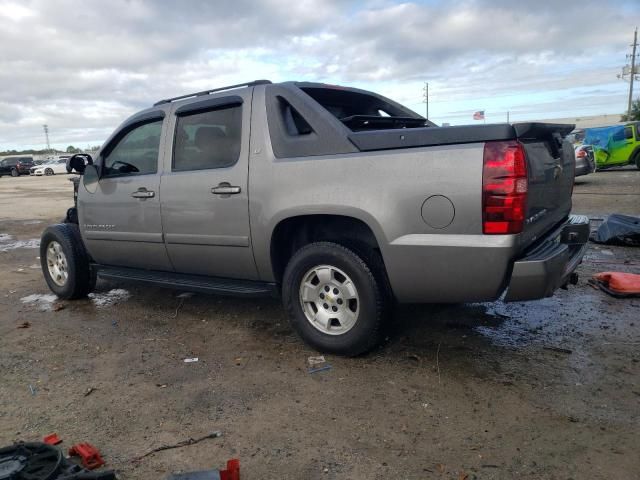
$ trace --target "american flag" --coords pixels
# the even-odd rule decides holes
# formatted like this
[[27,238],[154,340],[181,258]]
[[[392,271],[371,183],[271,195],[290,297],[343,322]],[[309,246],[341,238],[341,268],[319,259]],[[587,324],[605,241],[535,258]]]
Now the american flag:
[[476,111],[473,115],[473,120],[484,120],[485,118],[485,112],[484,110],[482,111]]

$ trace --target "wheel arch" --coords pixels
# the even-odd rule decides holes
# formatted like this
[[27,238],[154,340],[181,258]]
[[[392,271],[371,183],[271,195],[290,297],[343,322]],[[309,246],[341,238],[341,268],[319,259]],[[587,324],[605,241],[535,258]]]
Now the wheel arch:
[[294,253],[307,244],[322,241],[334,242],[358,250],[367,249],[380,252],[381,258],[384,238],[381,232],[361,218],[346,214],[321,213],[291,215],[280,219],[275,225],[271,232],[269,250],[272,272],[276,282],[280,283],[287,263]]
[[640,145],[637,145],[632,152],[629,158],[629,163],[631,164],[635,163],[638,168],[640,168]]

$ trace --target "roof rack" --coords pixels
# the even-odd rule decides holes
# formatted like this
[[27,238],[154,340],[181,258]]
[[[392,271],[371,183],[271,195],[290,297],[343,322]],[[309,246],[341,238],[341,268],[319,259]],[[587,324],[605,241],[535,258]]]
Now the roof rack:
[[271,84],[272,82],[268,80],[255,80],[250,82],[232,85],[198,92],[183,95],[171,98],[160,100],[153,105],[156,106],[163,104],[170,103],[174,101],[188,98],[207,95],[212,93],[236,88],[243,87],[250,87],[260,85]]

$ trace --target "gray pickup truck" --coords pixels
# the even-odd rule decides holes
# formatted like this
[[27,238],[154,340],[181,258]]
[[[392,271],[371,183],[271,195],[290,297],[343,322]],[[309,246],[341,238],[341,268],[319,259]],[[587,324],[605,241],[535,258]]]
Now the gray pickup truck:
[[275,84],[262,80],[163,100],[126,120],[104,144],[97,158],[70,162],[82,176],[77,184],[76,206],[70,209],[64,223],[48,227],[42,235],[41,258],[45,279],[53,292],[65,299],[85,297],[94,288],[97,276],[113,280],[131,280],[183,290],[236,295],[280,295],[296,332],[317,350],[357,356],[377,345],[394,302],[432,303],[543,299],[572,281],[584,253],[589,231],[588,218],[570,215],[575,163],[573,148],[564,138],[574,126],[534,123],[439,127],[392,100],[368,91],[316,83],[290,82]]

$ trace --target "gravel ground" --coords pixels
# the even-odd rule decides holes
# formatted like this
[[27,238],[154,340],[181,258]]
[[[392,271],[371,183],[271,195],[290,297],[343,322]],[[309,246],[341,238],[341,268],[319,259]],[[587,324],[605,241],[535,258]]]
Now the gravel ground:
[[[548,299],[528,303],[404,306],[397,309],[387,343],[365,357],[350,359],[327,356],[331,370],[307,374],[307,357],[317,355],[294,336],[278,301],[228,298],[199,295],[180,299],[178,291],[100,282],[93,298],[63,303],[50,296],[38,266],[37,240],[45,225],[62,217],[73,198],[66,176],[35,178],[0,178],[0,446],[19,440],[37,440],[54,431],[64,439],[63,447],[85,440],[99,447],[108,464],[124,479],[159,480],[174,472],[223,467],[228,458],[241,458],[243,479],[474,479],[636,479],[640,470],[640,299],[614,299],[586,284],[591,273],[616,270],[640,273],[640,249],[592,245],[581,268],[579,284]],[[599,172],[578,180],[574,193],[574,211],[598,219],[609,213],[640,214],[640,170]],[[155,447],[218,431],[224,436],[183,448],[156,453],[137,462],[132,459]],[[194,356],[199,362],[183,363]]]

